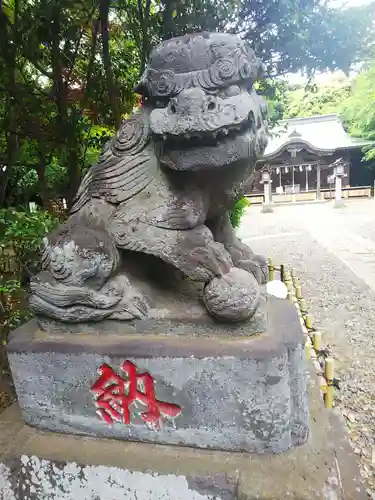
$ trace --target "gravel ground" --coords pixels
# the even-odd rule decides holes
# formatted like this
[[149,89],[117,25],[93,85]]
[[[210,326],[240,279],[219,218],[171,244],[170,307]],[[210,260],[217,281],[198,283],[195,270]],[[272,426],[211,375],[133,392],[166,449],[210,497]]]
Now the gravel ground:
[[[375,316],[375,289],[365,283],[375,282],[374,264],[368,260],[361,248],[355,248],[354,265],[349,267],[340,257],[342,253],[330,242],[344,238],[360,246],[355,237],[367,238],[372,245],[375,241],[375,202],[371,200],[349,202],[345,209],[335,210],[329,205],[307,205],[296,207],[278,207],[273,214],[261,214],[257,207],[251,207],[243,219],[239,234],[254,251],[272,257],[275,263],[289,264],[295,268],[303,286],[303,292],[314,319],[314,325],[322,331],[325,344],[329,345],[335,359],[336,377],[341,380],[340,391],[336,391],[336,402],[346,419],[354,451],[360,458],[361,470],[370,498],[375,499],[375,456],[372,464],[372,453],[375,442],[375,340],[374,336]],[[326,239],[328,226],[330,235]]]

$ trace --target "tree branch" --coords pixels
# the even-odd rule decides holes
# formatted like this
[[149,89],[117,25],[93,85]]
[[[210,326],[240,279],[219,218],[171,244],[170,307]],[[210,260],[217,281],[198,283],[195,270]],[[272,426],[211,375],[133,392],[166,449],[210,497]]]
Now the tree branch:
[[142,74],[145,68],[148,55],[149,51],[149,40],[147,34],[150,16],[151,0],[146,0],[146,4],[145,9],[143,9],[142,0],[138,0],[138,9],[141,27],[142,36],[142,40],[141,61],[140,74]]
[[86,85],[84,97],[84,103],[86,103],[88,99],[89,90],[91,86],[91,80],[93,69],[96,52],[98,37],[99,25],[100,19],[95,19],[92,24],[92,37],[89,62],[87,70],[86,79]]
[[42,75],[50,79],[51,80],[53,80],[53,72],[50,72],[41,66],[37,60],[35,60],[34,56],[29,53],[28,52],[25,48],[26,47],[21,47],[23,57],[28,60],[28,62],[32,64]]
[[[35,81],[33,81],[34,87],[35,90],[44,97],[52,101],[53,102],[55,102],[54,98],[49,94],[41,89],[37,86]],[[17,68],[23,79],[26,85],[29,85],[30,83],[27,78],[23,70],[20,65],[17,65]]]
[[76,43],[71,63],[71,67],[69,71],[66,79],[69,84],[73,72],[76,60],[81,43],[84,32],[87,27],[92,19],[97,9],[97,5],[95,5],[90,12],[84,24],[81,29],[80,34]]
[[114,82],[112,69],[109,50],[109,38],[108,23],[110,0],[100,0],[100,17],[101,23],[102,45],[103,64],[105,70],[108,93],[115,122],[117,128],[119,128],[121,124],[121,118],[119,102],[117,90]]

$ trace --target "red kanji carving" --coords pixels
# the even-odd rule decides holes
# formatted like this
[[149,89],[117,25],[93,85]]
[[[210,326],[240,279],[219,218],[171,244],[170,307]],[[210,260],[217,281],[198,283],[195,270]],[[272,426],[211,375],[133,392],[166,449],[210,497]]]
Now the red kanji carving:
[[156,430],[160,429],[163,417],[173,418],[181,414],[181,408],[177,405],[156,400],[154,385],[155,381],[149,373],[137,373],[136,365],[129,361],[125,361],[121,366],[121,370],[127,375],[127,379],[121,378],[109,365],[105,364],[100,366],[99,370],[100,378],[92,385],[91,390],[95,395],[98,415],[109,424],[118,421],[126,424],[130,424],[130,404],[137,402],[142,402],[148,409],[140,413],[141,418],[145,422],[147,426]]

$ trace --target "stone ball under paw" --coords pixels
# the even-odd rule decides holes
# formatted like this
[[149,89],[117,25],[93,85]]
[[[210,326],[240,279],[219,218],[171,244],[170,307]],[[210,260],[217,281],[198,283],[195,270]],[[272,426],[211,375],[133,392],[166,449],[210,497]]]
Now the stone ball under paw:
[[204,302],[209,312],[218,319],[222,321],[229,321],[233,322],[246,320],[253,316],[260,303],[260,290],[259,285],[255,277],[247,271],[237,268],[232,268],[229,272],[221,277],[217,277],[207,284],[204,290]]

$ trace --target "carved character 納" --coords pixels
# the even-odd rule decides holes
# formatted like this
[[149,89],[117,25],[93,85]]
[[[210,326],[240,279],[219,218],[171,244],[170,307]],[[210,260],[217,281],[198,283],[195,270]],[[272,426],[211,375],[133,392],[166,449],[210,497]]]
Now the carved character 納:
[[137,369],[133,362],[126,361],[120,366],[127,378],[120,377],[111,367],[106,364],[101,365],[98,371],[100,375],[99,379],[91,386],[91,391],[94,395],[97,408],[97,413],[106,423],[111,424],[117,421],[126,424],[131,424],[131,415],[130,406],[138,403],[147,408],[140,413],[140,417],[150,429],[159,430],[165,418],[175,418],[181,414],[181,408],[177,405],[165,402],[158,401],[155,396],[154,380],[150,374],[146,372],[142,373],[137,373]]

